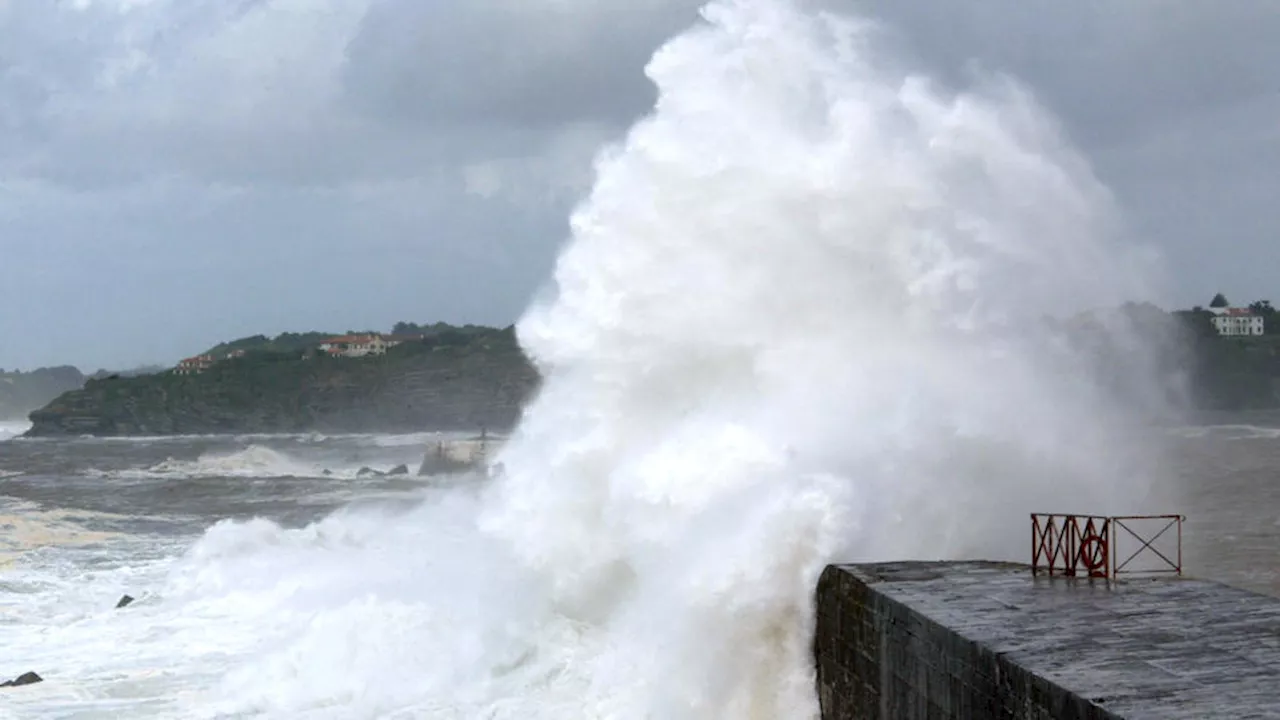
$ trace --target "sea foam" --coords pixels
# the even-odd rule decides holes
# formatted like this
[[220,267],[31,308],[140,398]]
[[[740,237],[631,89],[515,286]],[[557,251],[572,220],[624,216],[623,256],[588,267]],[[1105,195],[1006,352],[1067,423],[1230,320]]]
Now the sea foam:
[[[659,93],[655,110],[597,158],[595,187],[573,214],[572,235],[556,265],[552,299],[531,309],[518,325],[520,341],[543,372],[545,384],[498,455],[493,484],[445,491],[399,514],[351,509],[295,531],[263,521],[221,523],[165,569],[141,607],[38,638],[53,677],[82,684],[84,706],[117,712],[121,696],[141,698],[129,715],[342,718],[552,718],[789,720],[816,716],[809,642],[816,576],[832,560],[964,557],[1019,558],[1025,549],[1026,512],[1043,509],[1130,510],[1151,486],[1142,439],[1128,431],[1127,412],[1044,327],[1043,316],[1146,294],[1144,257],[1118,239],[1110,197],[1027,93],[1004,79],[958,94],[906,73],[877,49],[876,30],[856,20],[803,11],[785,0],[716,0],[704,9],[705,20],[659,49],[647,69]],[[98,632],[114,638],[112,654],[84,653]],[[39,688],[17,701],[39,706]],[[142,682],[162,671],[168,687]]]

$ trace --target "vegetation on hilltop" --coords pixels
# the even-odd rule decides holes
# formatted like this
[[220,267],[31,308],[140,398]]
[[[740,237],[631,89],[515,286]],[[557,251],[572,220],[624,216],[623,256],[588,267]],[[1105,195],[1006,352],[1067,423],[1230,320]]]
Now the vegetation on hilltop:
[[489,329],[468,333],[444,333],[394,346],[384,355],[361,357],[331,357],[321,354],[270,349],[268,345],[245,343],[245,356],[220,360],[200,374],[183,375],[170,372],[134,377],[112,377],[90,380],[82,390],[66,393],[32,415],[32,435],[89,434],[99,435],[285,432],[314,431],[339,432],[458,430],[508,427],[514,423],[521,405],[537,385],[537,375],[519,348],[512,329]]
[[301,353],[320,344],[337,333],[311,331],[299,333],[285,332],[273,338],[261,334],[220,343],[200,354],[211,355],[215,357],[223,357],[236,350],[242,350],[246,352],[285,353]]
[[[330,338],[345,335],[364,335],[381,333],[376,330],[348,330],[340,332],[315,331],[301,332],[286,332],[273,337],[260,334],[220,343],[199,354],[211,355],[217,359],[238,350],[248,353],[264,352],[271,353],[303,353],[312,350]],[[389,334],[397,336],[421,336],[425,338],[437,338],[442,336],[449,338],[487,336],[495,332],[495,328],[470,324],[458,326],[443,322],[420,324],[402,321],[394,324]]]
[[461,326],[455,326],[441,322],[420,325],[416,323],[402,322],[396,322],[391,331],[393,335],[422,335],[426,337],[441,335],[473,335],[484,334],[492,330],[488,327],[469,324]]
[[1184,331],[1191,360],[1189,367],[1192,407],[1209,410],[1233,410],[1272,409],[1280,406],[1280,326],[1271,324],[1271,319],[1264,320],[1268,334],[1257,336],[1221,336],[1213,326],[1211,312],[1201,309],[1174,312]]
[[167,371],[169,368],[159,365],[146,365],[126,370],[114,370],[100,369],[89,376],[89,379],[100,379],[115,376],[131,377],[141,375],[153,374]]
[[[1167,398],[1183,408],[1201,410],[1247,410],[1280,408],[1280,321],[1269,301],[1261,300],[1248,305],[1250,309],[1263,317],[1266,334],[1259,336],[1223,336],[1214,328],[1212,312],[1201,307],[1169,313],[1149,304],[1129,304],[1114,312],[1123,321],[1123,331],[1113,336],[1120,341],[1096,354],[1105,377],[1111,377],[1117,393],[1133,393],[1137,387],[1152,387],[1150,373],[1158,375]],[[1144,377],[1138,377],[1132,363],[1138,349],[1149,355]],[[1209,306],[1221,309],[1228,306],[1225,296],[1218,293]]]
[[1280,334],[1280,325],[1276,325],[1277,317],[1277,310],[1274,308],[1269,300],[1261,300],[1251,303],[1248,307],[1249,310],[1263,318],[1265,327],[1271,332],[1276,334]]

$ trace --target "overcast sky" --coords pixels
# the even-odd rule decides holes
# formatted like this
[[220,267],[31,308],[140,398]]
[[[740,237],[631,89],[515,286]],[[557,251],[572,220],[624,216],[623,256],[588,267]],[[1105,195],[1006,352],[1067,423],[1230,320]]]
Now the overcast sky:
[[[385,328],[399,320],[510,324],[546,280],[572,204],[589,182],[590,158],[600,143],[616,138],[653,100],[642,66],[661,41],[695,21],[699,2],[680,0],[0,0],[0,337],[0,368],[72,363],[87,370],[175,360],[224,339],[283,330]],[[890,23],[923,69],[955,83],[973,66],[1016,75],[1053,111],[1120,200],[1134,234],[1164,249],[1180,304],[1204,303],[1219,289],[1235,302],[1280,294],[1280,9],[1273,0],[1223,2],[1132,0],[973,0],[966,2],[834,0]]]

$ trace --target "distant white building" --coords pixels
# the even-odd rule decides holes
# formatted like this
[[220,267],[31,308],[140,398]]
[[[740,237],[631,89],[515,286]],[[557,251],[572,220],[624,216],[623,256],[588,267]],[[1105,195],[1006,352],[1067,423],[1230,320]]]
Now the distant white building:
[[214,358],[208,354],[187,358],[180,361],[173,371],[175,374],[184,375],[200,374],[206,370],[214,364]]
[[385,354],[389,348],[394,347],[410,340],[419,340],[422,336],[403,336],[372,334],[358,334],[330,338],[319,346],[319,350],[332,356],[351,357],[360,357]]
[[357,334],[330,338],[319,346],[320,350],[334,356],[353,357],[359,357],[384,354],[389,346],[378,334]]
[[1219,335],[1226,336],[1260,336],[1264,334],[1265,330],[1263,317],[1246,308],[1208,308],[1213,315],[1212,322]]

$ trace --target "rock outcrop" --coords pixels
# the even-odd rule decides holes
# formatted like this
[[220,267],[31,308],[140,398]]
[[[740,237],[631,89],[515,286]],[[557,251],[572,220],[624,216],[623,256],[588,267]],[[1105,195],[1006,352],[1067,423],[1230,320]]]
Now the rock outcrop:
[[43,682],[43,678],[35,672],[26,672],[14,679],[0,683],[0,687],[13,687],[29,685]]

